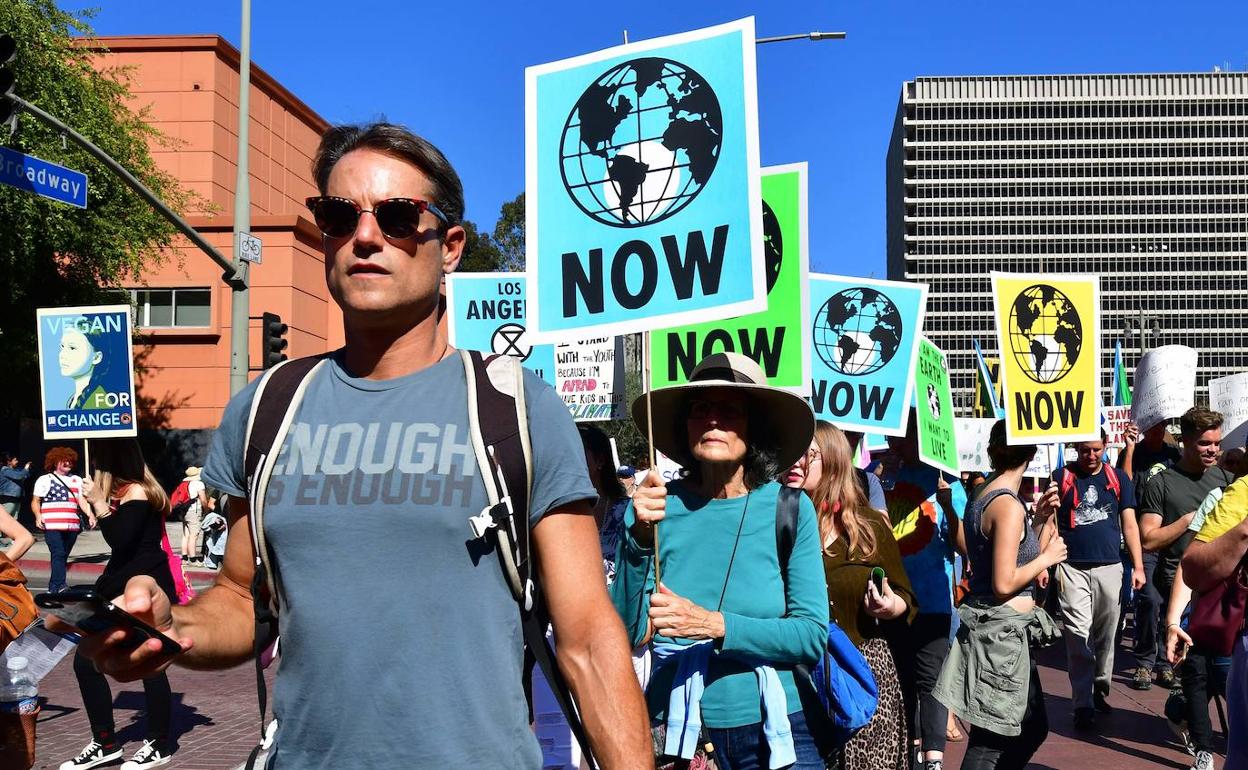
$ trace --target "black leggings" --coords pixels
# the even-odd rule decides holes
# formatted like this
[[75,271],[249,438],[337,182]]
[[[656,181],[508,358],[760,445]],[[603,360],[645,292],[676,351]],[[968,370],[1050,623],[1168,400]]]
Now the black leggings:
[[908,733],[912,741],[919,740],[922,751],[945,751],[948,709],[931,695],[950,649],[951,614],[917,614],[911,625],[897,642],[894,653],[906,711]]
[[[80,655],[75,655],[74,668],[94,738],[102,744],[109,745],[115,743],[115,727],[112,708],[112,693],[105,676],[97,671],[93,663]],[[143,680],[147,704],[147,739],[153,741],[160,750],[167,751],[172,708],[171,688],[166,674],[162,672],[156,676]]]
[[977,726],[971,726],[967,750],[960,770],[1023,770],[1049,733],[1043,693],[1034,656],[1031,661],[1027,704],[1021,727],[1021,733],[1016,736],[1005,736]]

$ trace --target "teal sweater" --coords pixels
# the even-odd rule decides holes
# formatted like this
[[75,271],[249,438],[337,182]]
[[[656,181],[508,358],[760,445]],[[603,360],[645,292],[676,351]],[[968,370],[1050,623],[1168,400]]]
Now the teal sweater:
[[[669,484],[665,519],[660,526],[659,540],[663,584],[670,590],[711,611],[720,606],[725,620],[725,634],[713,654],[702,700],[703,723],[708,727],[725,728],[758,723],[762,718],[757,679],[750,662],[733,660],[733,654],[767,661],[776,668],[787,695],[789,714],[801,709],[791,669],[797,663],[814,664],[825,647],[829,617],[827,593],[814,508],[807,497],[801,495],[797,531],[786,582],[780,573],[776,542],[776,515],[779,484],[773,481],[740,498],[705,500],[679,481]],[[653,551],[640,547],[629,531],[621,540],[612,598],[635,646],[646,634],[650,592],[654,590]],[[647,691],[650,714],[654,719],[664,719],[674,667],[657,671]],[[725,580],[739,525],[741,537],[725,590]],[[636,516],[630,503],[625,515],[625,526],[631,528]],[[657,636],[655,640],[689,643]]]

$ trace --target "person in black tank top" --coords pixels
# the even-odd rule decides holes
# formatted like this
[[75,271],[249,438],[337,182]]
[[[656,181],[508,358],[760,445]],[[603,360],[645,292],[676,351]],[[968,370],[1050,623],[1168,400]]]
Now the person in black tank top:
[[[136,439],[91,439],[90,454],[95,466],[94,477],[84,480],[84,494],[98,521],[98,526],[111,550],[111,556],[94,588],[104,599],[111,600],[123,594],[128,579],[142,574],[152,577],[174,605],[177,601],[177,592],[166,553],[161,546],[165,515],[169,508],[168,498],[146,464]],[[75,656],[74,669],[92,729],[92,739],[78,756],[61,764],[61,768],[87,768],[119,760],[124,752],[115,735],[111,690],[107,681],[90,660],[80,654]],[[172,707],[171,690],[166,672],[143,680],[147,706],[147,738],[125,767],[148,768],[167,764],[171,757],[169,734]]]

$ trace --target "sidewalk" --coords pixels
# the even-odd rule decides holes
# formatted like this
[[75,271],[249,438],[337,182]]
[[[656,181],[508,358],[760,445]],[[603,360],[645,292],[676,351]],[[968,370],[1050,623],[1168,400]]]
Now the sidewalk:
[[[70,585],[92,584],[102,572],[112,551],[98,530],[80,532],[69,557],[67,581]],[[17,564],[27,577],[30,590],[35,593],[45,590],[50,571],[50,557],[42,532],[35,531],[36,542]],[[207,587],[215,581],[216,571],[199,565],[186,564],[183,572],[196,590]],[[181,543],[183,526],[178,522],[168,522],[166,528],[170,543],[176,553]]]

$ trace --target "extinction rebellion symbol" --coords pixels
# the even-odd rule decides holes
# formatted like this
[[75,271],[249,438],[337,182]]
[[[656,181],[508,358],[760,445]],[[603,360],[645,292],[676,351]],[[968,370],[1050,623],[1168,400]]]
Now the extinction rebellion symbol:
[[525,327],[515,323],[507,323],[497,328],[493,333],[491,339],[491,349],[495,354],[516,356],[523,362],[528,359],[532,351],[532,345],[528,343]]

